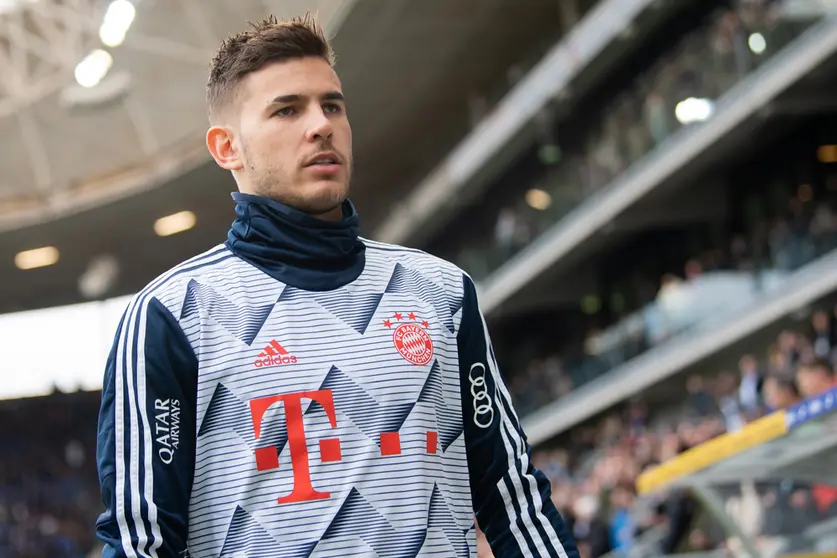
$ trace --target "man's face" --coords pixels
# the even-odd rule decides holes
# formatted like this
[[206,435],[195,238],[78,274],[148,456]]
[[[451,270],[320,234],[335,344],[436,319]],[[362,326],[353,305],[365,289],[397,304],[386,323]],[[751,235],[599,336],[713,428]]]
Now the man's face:
[[822,311],[814,313],[812,320],[813,324],[813,328],[818,332],[827,332],[829,324],[829,318],[828,314]]
[[234,169],[241,191],[269,197],[309,214],[334,218],[340,218],[342,203],[348,195],[352,166],[352,135],[345,108],[340,81],[334,71],[323,58],[308,57],[268,64],[258,71],[247,75],[240,85],[233,112],[238,111],[238,121],[231,124],[233,146],[239,157],[239,168]]
[[786,390],[783,390],[778,381],[774,378],[770,378],[765,382],[764,389],[765,399],[768,406],[772,409],[780,409],[785,408],[791,404]]
[[742,373],[755,372],[758,368],[758,363],[756,359],[751,355],[746,355],[741,358],[739,364],[739,368]]
[[797,373],[797,380],[800,393],[805,397],[816,395],[826,390],[830,387],[827,374],[816,366],[802,366]]

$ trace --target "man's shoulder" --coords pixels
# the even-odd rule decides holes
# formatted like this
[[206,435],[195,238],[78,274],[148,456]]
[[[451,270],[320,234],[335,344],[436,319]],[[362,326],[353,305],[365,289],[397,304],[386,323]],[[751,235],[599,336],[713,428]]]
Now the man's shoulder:
[[185,294],[189,287],[190,282],[198,281],[210,274],[218,272],[220,268],[228,267],[237,257],[227,249],[226,244],[220,244],[200,254],[186,260],[162,273],[151,281],[138,293],[133,298],[132,304],[141,304],[151,299],[156,299],[172,311],[182,304]]
[[463,270],[451,262],[418,249],[361,238],[367,249],[374,252],[378,252],[384,257],[393,259],[412,264],[416,267],[423,267],[433,269],[437,269],[460,277],[464,272]]

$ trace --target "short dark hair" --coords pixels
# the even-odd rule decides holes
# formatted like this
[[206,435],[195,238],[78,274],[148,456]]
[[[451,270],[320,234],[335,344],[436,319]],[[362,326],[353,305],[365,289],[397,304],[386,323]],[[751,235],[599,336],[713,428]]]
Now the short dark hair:
[[777,388],[784,391],[788,391],[794,397],[798,398],[800,394],[798,386],[796,382],[793,378],[781,376],[769,376],[766,381],[771,381],[776,384]]
[[272,15],[256,23],[250,23],[252,29],[229,36],[221,45],[212,60],[207,87],[206,98],[209,121],[212,122],[234,96],[237,86],[245,76],[260,69],[267,63],[307,57],[320,57],[333,66],[335,61],[334,53],[322,29],[309,11],[304,16],[281,20]]
[[829,360],[821,357],[817,357],[801,364],[799,368],[801,370],[822,371],[827,377],[833,377],[834,373],[833,368]]

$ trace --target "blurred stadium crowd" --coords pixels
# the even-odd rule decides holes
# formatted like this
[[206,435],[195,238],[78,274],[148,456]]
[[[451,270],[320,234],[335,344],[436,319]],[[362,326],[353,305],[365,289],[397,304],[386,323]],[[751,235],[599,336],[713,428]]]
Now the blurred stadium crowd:
[[[562,449],[540,451],[533,458],[533,463],[548,473],[556,488],[553,500],[573,526],[575,536],[591,557],[601,557],[612,551],[629,552],[635,538],[645,531],[664,525],[664,532],[659,541],[659,554],[727,549],[728,541],[719,526],[705,520],[692,527],[696,508],[684,493],[674,492],[635,507],[635,480],[641,472],[723,433],[739,431],[746,423],[799,402],[802,398],[822,393],[836,386],[834,369],[837,345],[837,307],[816,310],[804,331],[785,330],[762,354],[742,354],[736,371],[723,370],[713,374],[689,376],[684,387],[682,401],[651,409],[640,397],[633,400],[620,412],[610,414],[596,424],[574,431],[572,444]],[[778,483],[760,487],[754,505],[743,506],[732,515],[743,525],[749,525],[761,544],[769,545],[772,538],[797,534],[806,526],[837,517],[837,487]]]
[[[525,417],[575,393],[576,389],[601,379],[616,368],[672,340],[686,338],[695,327],[749,305],[761,295],[781,293],[792,273],[837,249],[837,151],[816,151],[817,140],[803,140],[791,134],[772,151],[748,153],[723,169],[725,183],[733,184],[722,203],[730,209],[719,224],[673,232],[664,228],[614,250],[609,277],[580,302],[585,316],[572,318],[581,334],[529,343],[496,338],[499,359],[518,413]],[[734,356],[723,366],[698,366],[677,377],[666,403],[639,395],[535,448],[532,460],[553,482],[553,499],[579,543],[583,558],[627,557],[640,540],[652,540],[652,555],[737,549],[736,544],[687,491],[668,491],[639,499],[634,482],[641,473],[721,434],[740,431],[746,424],[837,386],[837,303],[827,299],[804,310],[804,326],[783,328],[772,342]],[[540,126],[535,158],[524,161],[496,183],[515,191],[484,211],[454,243],[444,234],[429,250],[454,261],[479,280],[488,278],[574,211],[609,194],[613,182],[635,173],[646,157],[665,146],[678,131],[709,119],[724,106],[718,99],[764,67],[769,60],[817,22],[817,18],[782,18],[787,3],[776,0],[712,2],[712,11],[614,95],[579,129],[563,132],[560,125]],[[87,558],[101,552],[92,532],[101,507],[95,465],[98,392],[56,393],[48,396],[0,401],[0,558]],[[796,535],[805,527],[837,516],[837,487],[790,481],[731,487],[724,502],[729,513],[766,553],[781,538]],[[492,556],[483,538],[479,539],[479,558]]]
[[[818,173],[816,161],[803,160],[780,163],[793,171],[769,168],[774,180],[769,198],[765,198],[762,187],[741,181],[740,185],[746,192],[737,219],[727,231],[706,241],[698,253],[681,252],[679,266],[666,269],[660,274],[658,255],[633,257],[639,265],[633,277],[626,273],[615,290],[602,296],[610,299],[629,289],[635,296],[623,306],[610,323],[594,325],[580,345],[563,347],[554,354],[533,360],[511,379],[511,390],[522,413],[529,412],[571,392],[576,387],[599,377],[615,367],[680,334],[725,309],[744,305],[759,293],[779,289],[787,275],[837,247],[837,171]],[[815,180],[798,184],[808,176]]]
[[95,547],[93,525],[102,508],[95,466],[96,430],[99,393],[82,393],[68,394],[56,393],[45,397],[0,402],[0,434],[3,440],[0,462],[0,556],[83,558],[88,556]]

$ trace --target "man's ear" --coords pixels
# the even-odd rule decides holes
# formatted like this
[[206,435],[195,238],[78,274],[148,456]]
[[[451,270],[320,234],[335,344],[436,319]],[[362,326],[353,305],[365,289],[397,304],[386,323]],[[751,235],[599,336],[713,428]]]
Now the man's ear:
[[232,171],[241,170],[244,165],[239,153],[234,145],[232,133],[230,129],[224,126],[216,126],[209,127],[206,136],[206,142],[208,150],[216,162],[221,168]]

